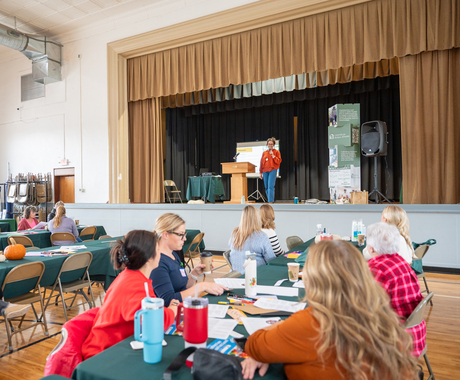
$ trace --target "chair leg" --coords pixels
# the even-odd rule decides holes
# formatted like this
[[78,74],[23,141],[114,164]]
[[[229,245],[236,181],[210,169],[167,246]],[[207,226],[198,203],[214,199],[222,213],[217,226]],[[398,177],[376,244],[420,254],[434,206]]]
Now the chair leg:
[[[87,276],[89,284],[89,290],[91,294],[92,303],[93,307],[96,307],[93,293],[90,279],[89,275],[87,272]],[[90,307],[91,309],[91,306]]]
[[429,378],[426,380],[435,380],[434,374],[433,372],[430,364],[426,352],[424,355],[425,362],[427,366],[429,373]]
[[62,287],[60,279],[58,281],[59,285],[60,293],[62,300],[63,307],[65,316],[66,322],[68,321],[67,311],[67,307],[64,296],[62,289]]
[[45,336],[48,336],[49,334],[47,326],[46,316],[45,313],[43,299],[41,293],[41,289],[39,285],[39,287],[40,301],[40,305],[42,313],[42,317],[43,321],[41,322],[43,325],[45,329]]
[[9,324],[10,324],[9,320],[8,320],[5,315],[4,319],[7,335],[8,343],[10,352],[11,351],[13,350],[13,349],[11,333]]
[[[430,293],[427,283],[425,276],[423,278],[427,292],[428,295]],[[432,297],[430,300],[430,305],[433,306]]]

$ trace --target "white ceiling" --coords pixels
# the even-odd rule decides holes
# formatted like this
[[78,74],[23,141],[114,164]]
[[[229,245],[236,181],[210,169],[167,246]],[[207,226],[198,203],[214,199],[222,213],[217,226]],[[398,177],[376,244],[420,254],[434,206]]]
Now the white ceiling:
[[19,31],[28,34],[38,34],[50,37],[60,36],[84,27],[88,25],[116,18],[124,14],[132,12],[141,11],[143,7],[150,8],[155,5],[160,6],[173,3],[181,3],[184,7],[185,1],[169,0],[0,0],[0,23],[13,28],[15,27],[15,16],[16,18],[16,26]]

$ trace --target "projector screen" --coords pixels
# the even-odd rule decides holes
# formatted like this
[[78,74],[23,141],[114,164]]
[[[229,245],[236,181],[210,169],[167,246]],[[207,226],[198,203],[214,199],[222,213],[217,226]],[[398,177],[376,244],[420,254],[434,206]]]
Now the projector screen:
[[[256,166],[255,173],[247,173],[247,177],[250,178],[259,177],[259,172],[260,160],[264,151],[269,149],[268,148],[265,141],[256,141],[252,142],[247,142],[237,143],[236,153],[240,153],[239,154],[236,160],[238,162],[249,162]],[[279,140],[276,140],[275,149],[279,150]],[[276,176],[279,177],[279,169]]]

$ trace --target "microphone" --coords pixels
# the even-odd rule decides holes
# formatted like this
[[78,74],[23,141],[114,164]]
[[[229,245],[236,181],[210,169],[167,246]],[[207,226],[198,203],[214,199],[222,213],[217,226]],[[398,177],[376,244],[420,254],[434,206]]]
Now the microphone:
[[236,154],[233,158],[235,161],[236,159],[240,153],[236,153]]

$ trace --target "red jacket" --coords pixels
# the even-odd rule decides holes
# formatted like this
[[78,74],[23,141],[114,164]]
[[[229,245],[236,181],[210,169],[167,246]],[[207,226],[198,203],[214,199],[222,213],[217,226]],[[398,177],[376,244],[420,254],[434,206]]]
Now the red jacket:
[[270,154],[268,148],[267,150],[263,152],[260,163],[260,173],[267,172],[279,169],[280,164],[282,161],[281,156],[279,151],[275,149],[272,150],[273,154],[273,158]]
[[[114,345],[134,334],[134,315],[136,311],[141,309],[141,300],[146,297],[144,286],[144,282],[148,282],[149,293],[152,297],[154,293],[151,280],[146,278],[140,271],[125,269],[118,276],[109,288],[106,294],[103,305],[96,316],[94,324],[90,333],[84,342],[82,348],[82,355],[85,360]],[[170,309],[164,307],[164,331],[174,322],[174,312]]]

